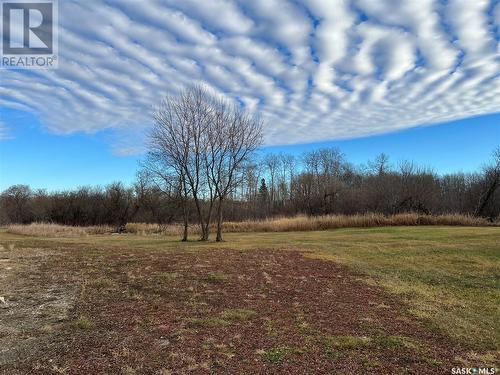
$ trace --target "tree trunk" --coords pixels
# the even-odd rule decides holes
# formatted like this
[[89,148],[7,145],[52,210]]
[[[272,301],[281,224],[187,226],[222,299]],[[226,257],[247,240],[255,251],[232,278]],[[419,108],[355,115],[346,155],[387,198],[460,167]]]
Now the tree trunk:
[[184,202],[183,213],[184,227],[182,241],[184,242],[188,241],[188,221],[187,210]]
[[206,229],[203,214],[200,203],[197,196],[195,195],[193,196],[198,216],[201,232],[201,236],[200,241],[207,241],[208,239],[208,224]]
[[189,211],[188,204],[189,200],[188,195],[186,184],[186,181],[181,181],[180,200],[180,201],[182,205],[183,223],[184,224],[182,240],[180,240],[184,242],[188,241],[188,237],[189,215]]
[[208,241],[209,239],[209,223],[205,223],[207,224],[202,224],[202,234],[200,240],[203,241]]
[[208,210],[206,220],[204,220],[204,225],[202,221],[202,236],[201,241],[207,241],[209,240],[210,228],[210,223],[211,223],[213,207],[214,203],[214,199],[211,199]]
[[219,203],[217,209],[217,230],[216,241],[219,242],[223,241],[222,232],[223,211],[223,200],[221,199],[219,199]]

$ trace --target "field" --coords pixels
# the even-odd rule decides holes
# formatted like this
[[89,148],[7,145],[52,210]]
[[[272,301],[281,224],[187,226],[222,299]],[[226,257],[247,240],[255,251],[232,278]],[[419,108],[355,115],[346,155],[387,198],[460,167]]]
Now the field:
[[343,229],[301,232],[227,233],[225,243],[179,242],[176,237],[133,234],[36,237],[0,231],[0,374],[173,374],[194,373],[263,374],[276,373],[295,374],[328,373],[351,374],[451,373],[453,367],[498,367],[500,363],[500,290],[500,227],[481,227],[416,226]]

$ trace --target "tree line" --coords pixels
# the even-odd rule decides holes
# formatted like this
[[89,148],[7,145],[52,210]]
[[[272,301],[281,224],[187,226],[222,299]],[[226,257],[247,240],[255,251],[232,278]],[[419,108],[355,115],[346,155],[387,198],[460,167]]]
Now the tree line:
[[[420,167],[411,162],[390,163],[388,157],[382,153],[375,161],[356,166],[348,162],[340,151],[334,148],[325,148],[295,156],[287,154],[266,154],[262,157],[253,159],[238,172],[241,176],[235,188],[227,198],[227,205],[224,215],[226,219],[234,221],[300,214],[314,215],[327,214],[351,214],[371,212],[389,215],[404,212],[416,212],[430,214],[455,213],[480,216],[496,219],[500,214],[500,163],[495,160],[476,173],[454,173],[439,175],[426,168]],[[144,222],[162,225],[173,223],[197,222],[195,201],[188,197],[184,206],[180,203],[184,196],[176,193],[175,183],[166,189],[146,170],[140,170],[134,183],[130,187],[118,182],[102,187],[82,187],[72,190],[48,192],[42,189],[32,189],[26,185],[17,185],[9,187],[0,194],[0,219],[3,224],[12,223],[51,222],[68,225],[114,225],[118,228],[129,222]],[[208,209],[209,201],[200,196],[200,204],[203,210]]]
[[236,221],[302,214],[313,215],[372,213],[391,214],[410,212],[429,214],[454,213],[486,217],[495,220],[500,216],[500,148],[492,154],[492,159],[481,169],[474,173],[454,173],[438,175],[429,168],[419,166],[410,161],[392,162],[385,153],[362,165],[353,165],[338,148],[323,148],[303,153],[299,156],[283,153],[256,153],[262,141],[262,122],[237,106],[231,105],[200,87],[185,90],[180,96],[165,98],[157,108],[154,117],[155,123],[149,135],[149,150],[137,173],[137,179],[130,187],[118,182],[102,187],[83,187],[71,190],[50,192],[32,189],[25,185],[10,186],[0,194],[0,223],[13,223],[50,222],[67,225],[113,225],[121,232],[127,222],[155,223],[161,226],[180,222],[184,227],[182,239],[187,241],[189,225],[198,224],[202,241],[209,239],[211,227],[215,222],[216,240],[222,240],[222,220]]

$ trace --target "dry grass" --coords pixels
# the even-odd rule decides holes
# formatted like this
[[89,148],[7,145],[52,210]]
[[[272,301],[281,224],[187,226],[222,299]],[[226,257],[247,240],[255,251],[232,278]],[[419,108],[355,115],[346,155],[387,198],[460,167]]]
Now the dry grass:
[[310,217],[308,216],[303,216],[276,218],[257,221],[229,222],[224,224],[224,230],[227,232],[276,232],[299,231],[308,231],[344,228],[369,227],[398,226],[437,225],[483,226],[491,225],[486,219],[460,215],[421,215],[413,213],[408,213],[389,216],[378,214],[346,215],[327,215]]
[[[422,215],[414,213],[407,213],[388,216],[380,214],[338,215],[309,216],[301,215],[293,217],[272,218],[263,220],[251,220],[239,222],[225,222],[223,230],[227,233],[248,232],[277,232],[310,231],[344,228],[357,228],[395,226],[441,225],[454,226],[485,226],[498,225],[498,222],[493,224],[483,218],[455,214],[443,215]],[[113,234],[114,228],[110,226],[77,227],[43,223],[35,223],[28,225],[8,225],[8,232],[23,235],[50,237],[70,237],[100,234]],[[142,223],[130,223],[126,225],[127,233],[142,235],[165,235],[180,236],[182,232],[182,226],[178,224],[162,225]],[[188,232],[192,235],[196,235],[200,232],[198,226],[191,225]]]
[[[445,333],[455,341],[473,347],[474,352],[483,355],[486,351],[498,354],[500,343],[498,278],[500,274],[500,230],[499,226],[479,227],[421,225],[347,229],[302,232],[262,232],[228,233],[224,243],[180,242],[178,237],[126,235],[109,235],[62,238],[38,238],[15,236],[0,230],[0,242],[4,249],[0,256],[5,259],[19,253],[20,260],[4,268],[8,274],[19,265],[36,266],[43,262],[39,258],[43,251],[56,252],[60,248],[72,248],[71,252],[63,251],[60,263],[49,256],[61,269],[55,273],[52,267],[43,267],[43,272],[51,271],[48,275],[72,275],[81,268],[86,273],[81,283],[84,293],[78,294],[86,298],[110,298],[130,300],[142,305],[149,295],[157,297],[160,289],[176,300],[193,302],[199,292],[211,291],[210,296],[221,296],[220,291],[248,279],[249,285],[244,290],[260,298],[252,289],[257,275],[268,287],[274,287],[287,272],[297,272],[301,268],[295,265],[292,271],[286,271],[279,266],[271,284],[262,270],[275,264],[273,258],[258,260],[249,279],[240,276],[241,263],[236,262],[231,270],[222,266],[232,263],[221,250],[226,249],[236,250],[244,260],[253,253],[241,250],[261,249],[265,251],[280,249],[298,249],[306,251],[307,257],[317,257],[345,265],[361,276],[355,281],[366,280],[371,285],[378,285],[391,292],[396,300],[404,301],[410,312],[424,322],[429,330]],[[199,309],[184,318],[220,319],[206,322],[189,322],[179,328],[185,336],[202,328],[189,326],[230,322],[221,329],[259,320],[269,337],[276,341],[262,350],[292,344],[278,341],[281,334],[281,316],[262,316],[260,306],[242,305],[241,298],[230,303],[221,305],[221,309],[252,309],[260,313],[252,319],[229,321],[226,310],[204,310],[204,302],[188,305]],[[290,321],[302,336],[309,335],[315,323],[294,309]],[[331,334],[374,337],[383,334],[376,329],[386,321],[360,321],[360,326],[373,327],[373,333],[335,331]],[[97,329],[85,331],[72,328],[72,332],[85,334],[98,331],[102,326],[92,313],[84,309],[71,316],[91,318]],[[374,302],[371,306],[377,314],[394,311],[394,304]],[[26,271],[18,280],[40,286],[40,278],[25,278]],[[171,266],[172,258],[186,253],[186,262]],[[207,253],[207,259],[218,258],[210,267],[205,267],[201,257]],[[25,262],[28,251],[37,251],[34,261]],[[125,273],[134,287],[126,288],[121,277]],[[123,266],[137,267],[137,271],[126,273]],[[8,279],[4,295],[9,304],[9,283]],[[181,280],[184,284],[177,295],[174,288]],[[43,288],[40,303],[45,303],[47,292]],[[198,283],[199,287],[191,290],[192,283]],[[147,282],[147,288],[135,288]],[[48,284],[51,290],[59,290],[52,284]],[[385,332],[390,336],[403,334]],[[196,274],[189,273],[185,270],[196,270]],[[342,308],[343,302],[335,307]],[[64,267],[70,267],[63,274]],[[64,284],[72,284],[65,279]]]
[[110,226],[94,226],[82,227],[70,226],[48,223],[33,223],[28,225],[9,225],[7,229],[9,233],[31,236],[54,237],[75,237],[92,235],[112,233],[114,229]]
[[[177,224],[162,225],[146,223],[128,223],[126,226],[127,233],[142,235],[181,235],[183,227],[181,225]],[[188,229],[190,233],[198,233],[198,226],[192,226]]]

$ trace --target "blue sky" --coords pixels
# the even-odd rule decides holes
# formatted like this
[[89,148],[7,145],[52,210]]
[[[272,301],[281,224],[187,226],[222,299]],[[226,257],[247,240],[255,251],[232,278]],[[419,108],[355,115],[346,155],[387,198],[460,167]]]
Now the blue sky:
[[92,184],[105,184],[114,180],[131,181],[145,148],[145,135],[151,124],[151,109],[163,95],[175,95],[187,85],[199,84],[261,116],[265,123],[265,149],[295,153],[321,146],[338,146],[354,164],[364,162],[382,151],[390,155],[393,161],[408,159],[434,167],[437,172],[476,170],[499,144],[500,80],[500,2],[493,0],[421,0],[417,1],[373,0],[251,0],[151,0],[140,2],[93,0],[67,0],[59,2],[59,43],[58,70],[0,70],[0,189],[17,182],[53,189]]
[[[108,131],[92,134],[55,135],[45,131],[39,122],[32,116],[15,111],[4,111],[3,116],[18,125],[11,133],[9,139],[2,140],[0,150],[0,190],[17,183],[29,184],[33,187],[54,190],[69,188],[86,185],[105,184],[115,181],[132,182],[143,155],[115,155],[109,143],[113,135]],[[431,166],[438,174],[460,171],[468,172],[477,170],[490,158],[492,150],[500,145],[500,114],[492,114],[430,126],[424,126],[381,135],[345,140],[281,146],[270,146],[263,148],[263,152],[288,153],[296,155],[321,147],[337,147],[346,154],[347,159],[356,164],[365,163],[382,152],[389,154],[391,163],[395,165],[401,160],[412,160],[423,166]]]

